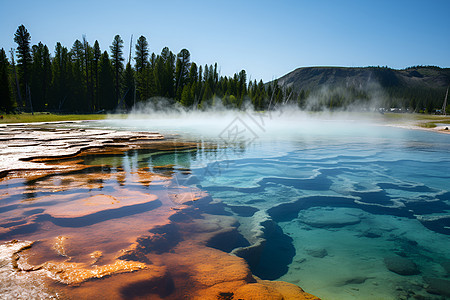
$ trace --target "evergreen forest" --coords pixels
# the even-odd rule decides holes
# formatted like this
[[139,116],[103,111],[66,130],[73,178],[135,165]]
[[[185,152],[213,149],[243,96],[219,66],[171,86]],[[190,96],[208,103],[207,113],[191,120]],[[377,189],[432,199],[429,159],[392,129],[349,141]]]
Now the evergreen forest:
[[[139,36],[128,58],[124,57],[124,42],[120,35],[114,36],[108,50],[101,49],[97,40],[92,44],[83,36],[69,48],[57,42],[53,51],[41,42],[31,46],[31,35],[24,25],[20,25],[12,38],[18,47],[8,50],[0,48],[0,111],[7,113],[33,112],[80,113],[129,112],[136,104],[154,102],[164,99],[171,105],[176,105],[191,109],[202,109],[219,104],[226,108],[241,109],[248,107],[258,110],[267,110],[283,104],[293,104],[308,110],[336,109],[369,102],[372,95],[365,87],[350,85],[336,87],[324,93],[319,81],[315,84],[306,85],[304,80],[298,80],[293,84],[281,79],[265,83],[261,80],[248,80],[246,71],[242,70],[232,76],[220,76],[217,63],[198,65],[191,60],[189,50],[183,49],[175,55],[167,46],[163,48],[160,54],[150,53],[149,42],[145,36]],[[445,93],[445,85],[437,88],[409,87],[396,83],[391,71],[397,71],[388,68],[372,67],[387,97],[381,105],[401,107],[416,112],[423,111],[432,112],[439,108]],[[448,69],[442,69],[447,79]],[[314,102],[308,103],[310,98],[315,98]]]

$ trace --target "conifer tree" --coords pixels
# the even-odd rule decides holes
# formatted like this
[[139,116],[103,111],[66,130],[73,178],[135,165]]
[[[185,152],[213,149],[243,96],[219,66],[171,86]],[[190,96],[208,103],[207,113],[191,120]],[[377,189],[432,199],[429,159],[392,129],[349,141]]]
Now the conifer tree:
[[44,89],[43,92],[43,97],[45,100],[45,102],[48,106],[49,102],[49,96],[52,79],[52,70],[51,65],[52,65],[51,61],[50,52],[47,46],[48,45],[44,45],[43,54],[43,75],[44,73],[43,84]]
[[156,91],[156,95],[168,98],[174,98],[174,89],[175,65],[175,56],[168,47],[164,47],[161,52],[161,55],[157,56],[155,64],[154,73],[154,80]]
[[51,68],[50,55],[47,46],[39,42],[38,45],[34,45],[32,48],[33,60],[31,72],[31,87],[33,106],[36,111],[42,111],[48,108],[49,101],[48,94],[50,89],[51,77]]
[[247,95],[247,84],[246,82],[247,78],[246,71],[242,69],[238,76],[238,88],[237,97],[240,101],[239,108],[241,105],[243,100]]
[[92,69],[91,65],[93,60],[93,50],[89,44],[87,40],[85,35],[83,35],[83,49],[84,55],[83,59],[84,63],[84,72],[87,96],[86,99],[87,103],[87,107],[86,107],[88,111],[92,111],[94,99],[94,95],[92,77]]
[[153,74],[155,89],[155,95],[160,96],[162,95],[162,83],[163,81],[164,63],[160,55],[155,56],[155,61],[153,69]]
[[[174,98],[175,94],[174,86],[175,82],[175,61],[176,59],[175,54],[166,47],[164,52],[164,58],[163,58],[164,64],[163,79],[164,77],[162,92],[162,96],[168,98]],[[163,53],[160,55],[163,57]]]
[[[17,50],[18,60],[19,78],[21,93],[24,97],[25,105],[26,108],[32,111],[32,104],[30,94],[30,89],[29,85],[31,62],[32,64],[31,49],[30,44],[31,36],[27,30],[24,25],[20,25],[17,30],[14,36],[14,40],[18,45]],[[20,106],[19,109],[23,109]]]
[[189,82],[192,83],[197,83],[198,79],[198,73],[197,64],[194,62],[192,62],[191,65],[189,72]]
[[120,99],[120,92],[121,76],[123,69],[123,60],[124,62],[123,53],[123,41],[120,36],[121,35],[116,35],[110,47],[111,53],[111,64],[114,72],[115,100],[117,104]]
[[0,50],[0,111],[7,112],[11,112],[14,107],[14,103],[12,97],[12,92],[9,78],[8,73],[9,75],[9,63],[5,52],[2,47]]
[[188,84],[184,86],[181,96],[180,102],[183,106],[187,107],[191,107],[194,101],[192,92],[191,88],[191,84]]
[[60,111],[66,108],[65,104],[70,95],[69,74],[71,65],[69,59],[69,53],[67,48],[62,46],[58,41],[55,47],[55,56],[53,60],[51,68],[52,70],[52,79],[50,89],[50,97],[49,104],[50,108],[56,110]]
[[175,74],[175,85],[176,97],[179,101],[181,98],[181,94],[185,85],[189,82],[190,61],[190,54],[188,50],[183,48],[177,56]]
[[146,67],[148,63],[149,54],[148,43],[145,37],[144,36],[140,36],[137,41],[135,48],[135,62],[136,62],[135,66],[136,72],[141,73]]
[[97,40],[94,42],[93,53],[93,58],[92,65],[94,76],[94,103],[93,105],[95,110],[98,110],[99,104],[99,98],[98,94],[99,84],[99,63],[101,55],[101,52],[99,44]]
[[144,36],[140,36],[137,41],[135,48],[135,59],[136,65],[135,63],[136,75],[136,91],[138,100],[142,101],[150,97],[150,93],[149,89],[150,85],[149,78],[152,77],[148,67],[149,67],[148,56],[149,58],[148,42]]
[[104,51],[100,58],[99,86],[99,101],[100,99],[99,108],[101,110],[112,110],[116,108],[117,104],[114,91],[114,77],[110,59],[107,51]]
[[194,61],[193,63],[192,61],[191,66],[189,73],[190,93],[190,95],[192,99],[192,103],[190,106],[194,105],[196,101],[198,98],[198,84],[199,86],[198,79],[199,76],[198,73],[197,65]]
[[[134,104],[134,97],[135,87],[134,72],[131,66],[130,62],[128,62],[125,69],[124,74],[123,100],[125,108],[128,110],[132,108]],[[123,108],[120,105],[119,106],[119,108]]]
[[88,106],[87,95],[87,88],[84,82],[85,77],[84,74],[84,49],[83,45],[81,41],[77,39],[74,43],[70,51],[71,73],[69,73],[70,79],[69,78],[70,90],[71,92],[67,100],[66,106],[70,111],[85,112]]

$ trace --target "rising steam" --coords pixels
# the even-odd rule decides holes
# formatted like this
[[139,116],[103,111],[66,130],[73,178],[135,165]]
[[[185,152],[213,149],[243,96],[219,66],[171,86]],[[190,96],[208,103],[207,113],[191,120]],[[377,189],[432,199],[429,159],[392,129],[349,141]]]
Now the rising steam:
[[215,104],[201,109],[186,108],[170,99],[160,98],[152,98],[144,103],[138,103],[131,111],[125,120],[110,119],[109,122],[113,122],[112,126],[117,126],[131,130],[142,130],[157,131],[163,134],[175,134],[201,136],[207,138],[220,139],[235,134],[237,138],[248,139],[276,138],[298,136],[309,137],[327,134],[340,135],[351,130],[360,130],[362,134],[373,132],[373,128],[369,129],[365,128],[364,124],[372,127],[382,116],[375,112],[383,102],[384,94],[378,86],[373,85],[366,93],[367,97],[361,101],[354,101],[354,105],[344,108],[332,109],[323,99],[337,99],[337,95],[342,99],[352,97],[345,88],[337,88],[325,87],[307,98],[305,109],[300,108],[298,103],[288,102],[282,105],[273,105],[271,109],[266,111],[255,111],[248,100],[244,109],[232,109],[224,107],[219,98],[209,102]]

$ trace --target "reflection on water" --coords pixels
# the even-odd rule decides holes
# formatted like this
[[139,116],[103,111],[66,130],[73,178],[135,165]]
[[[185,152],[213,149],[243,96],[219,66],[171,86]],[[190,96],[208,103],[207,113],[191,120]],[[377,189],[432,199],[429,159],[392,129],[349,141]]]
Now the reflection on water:
[[165,141],[123,153],[112,150],[94,154],[90,152],[71,158],[47,161],[51,164],[63,164],[71,167],[69,171],[34,173],[13,179],[0,181],[0,241],[10,241],[0,244],[0,292],[4,298],[92,298],[100,296],[110,299],[150,298],[155,299],[227,299],[233,296],[243,298],[263,292],[267,296],[288,294],[295,298],[316,299],[290,283],[274,283],[254,278],[244,260],[226,252],[249,244],[238,231],[238,222],[224,208],[223,203],[215,201],[207,194],[196,186],[198,179],[192,175],[191,164],[201,157],[217,157],[218,147],[199,143]]
[[[385,299],[414,298],[439,299],[449,297],[450,255],[450,212],[449,169],[450,136],[388,128],[377,128],[376,132],[359,130],[355,136],[348,132],[318,135],[300,134],[287,137],[269,137],[257,139],[250,144],[239,141],[224,144],[212,138],[203,138],[195,142],[181,142],[181,137],[144,149],[131,150],[124,153],[89,153],[51,163],[76,163],[80,168],[68,172],[0,182],[0,240],[14,239],[39,241],[22,254],[33,267],[45,264],[41,268],[62,282],[83,285],[62,289],[54,286],[57,291],[77,296],[92,295],[93,290],[109,285],[111,297],[148,296],[175,299],[181,295],[217,295],[226,290],[222,276],[232,276],[226,282],[249,281],[249,271],[239,256],[245,259],[253,274],[261,278],[291,282],[324,299]],[[205,257],[220,264],[205,265]],[[91,278],[107,278],[93,282]]]
[[[228,205],[228,210],[239,220],[241,233],[249,241],[254,240],[255,224],[275,221],[277,228],[263,228],[264,236],[269,242],[260,254],[260,261],[254,261],[244,252],[235,249],[234,252],[248,260],[254,274],[262,278],[282,280],[298,284],[310,292],[325,299],[391,299],[419,297],[434,299],[449,296],[450,226],[449,158],[450,144],[449,136],[397,130],[401,135],[391,139],[392,133],[380,136],[354,139],[344,136],[332,137],[311,142],[292,143],[284,140],[263,141],[250,147],[246,156],[228,161],[227,168],[214,178],[200,176],[202,170],[196,170],[203,188],[215,199],[219,199]],[[273,151],[280,153],[274,156]]]

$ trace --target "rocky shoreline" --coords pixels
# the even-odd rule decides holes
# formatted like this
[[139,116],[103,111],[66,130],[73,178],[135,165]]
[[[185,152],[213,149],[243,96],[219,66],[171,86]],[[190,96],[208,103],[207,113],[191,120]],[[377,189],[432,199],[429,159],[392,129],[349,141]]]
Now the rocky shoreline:
[[60,128],[58,127],[80,122],[51,122],[47,123],[13,124],[0,124],[0,177],[4,177],[9,173],[14,171],[29,170],[47,170],[56,168],[64,170],[65,166],[47,165],[43,163],[46,159],[51,159],[75,156],[82,152],[96,149],[101,150],[116,148],[122,151],[147,144],[159,140],[164,140],[163,136],[157,133],[149,133],[109,130],[82,129],[66,127]]

